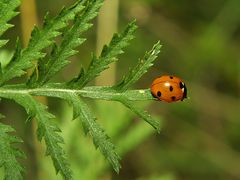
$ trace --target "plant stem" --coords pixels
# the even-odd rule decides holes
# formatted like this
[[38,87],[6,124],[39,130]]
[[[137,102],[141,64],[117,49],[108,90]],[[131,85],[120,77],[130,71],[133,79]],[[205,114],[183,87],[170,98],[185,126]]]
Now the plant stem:
[[15,86],[13,85],[7,86],[0,88],[0,97],[12,96],[17,95],[24,95],[29,94],[35,96],[53,96],[57,93],[58,94],[62,93],[77,94],[81,96],[90,98],[94,99],[111,100],[116,101],[120,101],[123,99],[129,101],[137,101],[154,100],[154,99],[151,94],[149,89],[129,90],[128,90],[124,92],[119,92],[113,89],[109,86],[86,87],[82,89],[65,89],[61,83],[54,83],[47,87],[34,88],[30,89],[29,89],[22,84],[22,85]]

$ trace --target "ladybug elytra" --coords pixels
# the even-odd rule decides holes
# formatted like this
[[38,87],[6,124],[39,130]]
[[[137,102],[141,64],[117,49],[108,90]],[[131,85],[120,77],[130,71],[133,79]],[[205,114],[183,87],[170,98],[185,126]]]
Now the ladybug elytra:
[[161,101],[171,102],[175,102],[180,100],[183,101],[186,97],[187,99],[187,89],[183,81],[179,78],[175,76],[164,75],[160,77],[155,79],[152,84],[151,87],[151,92],[154,97]]

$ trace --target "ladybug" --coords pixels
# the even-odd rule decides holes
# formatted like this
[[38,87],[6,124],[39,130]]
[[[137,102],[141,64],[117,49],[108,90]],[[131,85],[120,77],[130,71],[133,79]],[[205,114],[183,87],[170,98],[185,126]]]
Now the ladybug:
[[171,102],[175,102],[180,100],[183,101],[186,97],[187,99],[187,89],[183,81],[179,78],[175,76],[163,75],[163,76],[156,78],[153,82],[150,89],[153,96],[154,97],[161,101]]

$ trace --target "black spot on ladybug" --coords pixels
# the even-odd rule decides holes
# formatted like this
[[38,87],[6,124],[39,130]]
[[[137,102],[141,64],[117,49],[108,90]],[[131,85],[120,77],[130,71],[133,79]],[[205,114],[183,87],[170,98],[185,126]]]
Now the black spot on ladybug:
[[170,91],[173,91],[173,87],[171,85],[169,88]]
[[161,92],[159,90],[157,93],[158,98],[159,97],[161,97]]
[[170,79],[173,79],[173,76],[169,76]]
[[177,97],[173,96],[170,98],[174,101],[176,98]]
[[179,83],[180,89],[183,89],[185,86],[183,82],[181,82]]

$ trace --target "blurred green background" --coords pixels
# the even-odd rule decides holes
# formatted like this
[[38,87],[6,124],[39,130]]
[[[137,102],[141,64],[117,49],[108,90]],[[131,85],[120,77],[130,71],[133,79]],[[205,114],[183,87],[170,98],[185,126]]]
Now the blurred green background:
[[[113,31],[121,31],[129,21],[136,18],[139,28],[136,33],[136,37],[117,63],[112,67],[108,74],[97,80],[96,85],[113,84],[119,80],[138,59],[143,56],[145,51],[150,49],[157,40],[161,40],[163,47],[160,55],[155,64],[145,76],[135,85],[134,89],[142,89],[149,88],[154,78],[164,74],[176,75],[184,79],[187,86],[189,99],[179,103],[149,102],[136,102],[137,105],[144,108],[157,118],[162,121],[162,129],[159,135],[152,128],[121,105],[114,102],[94,101],[88,100],[99,121],[111,138],[122,158],[121,162],[122,168],[118,176],[112,169],[106,161],[93,145],[91,139],[83,134],[80,121],[71,121],[72,114],[71,107],[65,102],[54,99],[48,99],[49,110],[57,116],[65,141],[64,147],[74,172],[75,179],[127,179],[151,180],[214,179],[240,179],[240,50],[240,0],[200,0],[196,1],[188,0],[119,0],[110,0],[114,3],[108,7],[109,13],[107,17],[116,17],[110,20],[98,17],[94,22],[94,27],[84,35],[88,40],[79,49],[80,53],[72,58],[72,63],[53,81],[67,81],[77,74],[82,64],[86,67],[90,63],[90,52],[98,52],[103,43],[108,40]],[[25,124],[26,115],[22,108],[12,102],[3,100],[0,106],[2,113],[6,115],[5,123],[10,124],[17,130],[17,134],[24,140],[24,144],[21,148],[26,152],[28,159],[22,161],[26,167],[26,179],[61,179],[60,175],[56,176],[50,157],[44,157],[44,143],[37,142],[34,133],[36,124]],[[23,35],[27,28],[23,22],[32,22],[27,19],[35,15],[27,15],[26,17],[18,16],[11,22],[16,25],[3,36],[12,40],[5,48],[0,51],[0,60],[7,56],[13,51],[16,38],[27,39],[27,35]],[[36,9],[35,14],[40,27],[45,13],[49,10],[51,15],[56,15],[64,5],[70,5],[74,0],[54,0],[46,1],[36,0]],[[29,0],[25,0],[28,8],[34,10]],[[101,25],[105,26],[110,32],[100,29]]]

